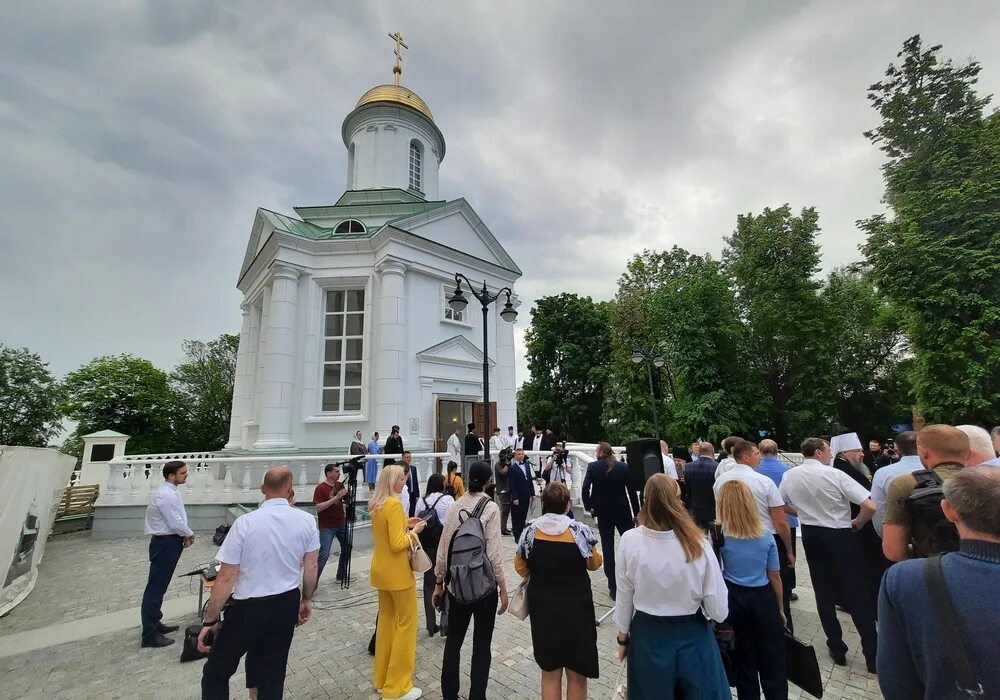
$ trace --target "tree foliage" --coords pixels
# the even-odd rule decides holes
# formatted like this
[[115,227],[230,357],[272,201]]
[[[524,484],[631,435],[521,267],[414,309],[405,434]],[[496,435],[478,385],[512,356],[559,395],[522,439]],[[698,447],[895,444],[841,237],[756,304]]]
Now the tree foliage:
[[995,253],[1000,247],[1000,113],[983,114],[990,97],[977,95],[975,88],[980,67],[975,61],[961,67],[940,56],[941,46],[925,48],[919,35],[905,41],[897,64],[890,64],[885,79],[870,86],[869,100],[881,117],[881,124],[865,135],[886,154],[884,200],[891,210],[891,216],[877,215],[859,223],[869,235],[863,249],[872,279],[898,310],[913,356],[908,370],[917,405],[929,421],[994,423],[1000,414],[1000,257]]
[[0,445],[16,445],[34,447],[45,447],[51,439],[59,433],[61,425],[59,408],[60,396],[59,386],[41,357],[25,348],[17,349],[0,345]]
[[539,299],[532,310],[532,324],[526,333],[525,344],[531,379],[522,386],[518,396],[518,404],[522,423],[533,423],[551,427],[567,439],[580,440],[599,434],[607,365],[610,359],[608,303],[594,303],[591,298],[566,293]]
[[223,334],[212,341],[185,340],[182,345],[185,358],[170,375],[170,387],[174,395],[175,407],[174,411],[176,444],[182,445],[191,450],[217,450],[223,447],[228,439],[235,375],[239,335]]
[[65,400],[61,408],[66,416],[78,422],[75,434],[81,436],[100,430],[109,429],[129,435],[128,451],[132,453],[155,453],[178,447],[173,438],[174,411],[176,402],[168,384],[167,374],[145,359],[124,355],[99,357],[67,375],[64,384]]

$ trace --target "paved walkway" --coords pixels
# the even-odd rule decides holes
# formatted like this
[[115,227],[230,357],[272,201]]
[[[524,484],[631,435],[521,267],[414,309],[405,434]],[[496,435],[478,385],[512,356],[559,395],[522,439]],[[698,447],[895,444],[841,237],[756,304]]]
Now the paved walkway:
[[[36,589],[0,623],[0,685],[2,697],[51,700],[93,698],[199,698],[201,662],[179,664],[180,642],[164,649],[141,649],[138,644],[138,611],[146,574],[146,539],[94,540],[86,534],[56,536],[48,542]],[[367,577],[369,555],[357,553],[354,564],[356,579],[350,591],[322,584],[316,598],[313,619],[297,631],[291,649],[285,695],[289,698],[351,698],[379,700],[371,685],[372,661],[366,650],[375,616],[375,598]],[[841,617],[850,651],[848,667],[834,667],[826,654],[804,559],[798,566],[800,599],[792,608],[798,636],[814,642],[825,681],[825,698],[857,700],[881,697],[875,677],[866,673],[857,635],[847,615]],[[538,698],[540,671],[533,661],[529,625],[506,614],[498,619],[494,637],[489,696],[506,700]],[[415,683],[431,698],[440,698],[440,671],[444,639],[419,633]],[[617,666],[613,624],[609,622],[599,628],[600,679],[590,681],[590,698],[609,699]],[[197,623],[195,578],[174,580],[167,597],[172,621],[182,625]],[[187,572],[212,559],[216,550],[208,533],[200,533],[195,545],[183,554],[177,573]],[[598,615],[611,605],[602,571],[592,574]],[[232,683],[233,698],[245,698],[242,664]],[[470,634],[465,648],[463,690],[467,692]],[[812,698],[792,685],[789,698]],[[513,542],[507,542],[507,552],[513,560]],[[517,581],[510,565],[508,581]]]

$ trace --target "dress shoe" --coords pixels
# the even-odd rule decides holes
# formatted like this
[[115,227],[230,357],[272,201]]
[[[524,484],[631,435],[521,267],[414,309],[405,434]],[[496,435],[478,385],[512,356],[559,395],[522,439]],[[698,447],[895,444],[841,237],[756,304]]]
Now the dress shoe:
[[177,631],[180,627],[177,625],[165,625],[161,623],[158,626],[157,632],[162,635],[163,635]]
[[502,531],[502,536],[511,536],[512,534],[512,532],[508,530],[506,531]]
[[428,633],[430,637],[434,637],[439,631],[440,630],[440,626],[435,624],[434,626],[428,629]]
[[797,593],[793,592],[790,595],[790,601],[798,601],[799,597]]
[[877,675],[877,670],[875,662],[866,660],[866,666],[867,670],[870,674]]
[[175,640],[167,637],[162,634],[158,633],[151,639],[142,641],[141,647],[164,647],[173,644]]
[[831,649],[829,652],[831,657],[836,665],[843,666],[847,666],[846,652],[840,651],[835,651]]

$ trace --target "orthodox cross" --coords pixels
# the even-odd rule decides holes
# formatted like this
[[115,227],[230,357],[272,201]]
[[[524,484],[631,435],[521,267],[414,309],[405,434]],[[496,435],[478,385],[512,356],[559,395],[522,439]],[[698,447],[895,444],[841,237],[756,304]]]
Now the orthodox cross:
[[396,47],[394,52],[395,56],[395,64],[393,69],[395,85],[399,85],[402,71],[402,57],[401,48],[408,49],[408,46],[404,43],[403,38],[398,31],[393,34],[387,35],[396,42]]

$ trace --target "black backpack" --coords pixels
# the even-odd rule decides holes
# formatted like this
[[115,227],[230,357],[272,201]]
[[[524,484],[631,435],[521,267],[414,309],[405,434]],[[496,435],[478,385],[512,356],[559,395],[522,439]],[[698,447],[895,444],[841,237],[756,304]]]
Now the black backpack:
[[429,553],[436,553],[439,541],[443,532],[443,524],[440,519],[435,508],[439,501],[445,494],[441,493],[432,505],[425,500],[426,509],[417,516],[425,520],[426,524],[423,530],[418,534],[418,538],[424,550]]
[[940,503],[944,498],[943,481],[938,474],[930,470],[917,470],[912,475],[916,481],[916,486],[910,495],[900,500],[911,522],[911,537],[916,555],[923,557],[928,557],[939,553],[959,551],[959,538],[956,526],[945,518]]

